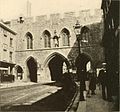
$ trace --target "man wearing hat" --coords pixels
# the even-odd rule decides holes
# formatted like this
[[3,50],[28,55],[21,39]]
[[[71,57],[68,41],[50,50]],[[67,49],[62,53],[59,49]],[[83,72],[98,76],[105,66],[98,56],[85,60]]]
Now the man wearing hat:
[[106,85],[107,80],[106,67],[106,63],[102,63],[102,68],[99,73],[98,78],[99,81],[102,86],[102,96],[105,101],[107,96],[105,95],[107,95],[106,90],[107,92],[107,83]]

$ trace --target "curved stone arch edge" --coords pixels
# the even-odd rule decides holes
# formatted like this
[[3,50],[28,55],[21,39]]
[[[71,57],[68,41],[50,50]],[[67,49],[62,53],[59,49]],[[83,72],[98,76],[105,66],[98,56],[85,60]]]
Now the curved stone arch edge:
[[69,60],[65,55],[64,57],[64,54],[58,52],[54,52],[50,54],[49,54],[45,60],[43,64],[43,67],[46,68],[51,60],[57,55],[64,59],[66,63],[67,62],[66,64],[68,64],[68,67],[70,65]]

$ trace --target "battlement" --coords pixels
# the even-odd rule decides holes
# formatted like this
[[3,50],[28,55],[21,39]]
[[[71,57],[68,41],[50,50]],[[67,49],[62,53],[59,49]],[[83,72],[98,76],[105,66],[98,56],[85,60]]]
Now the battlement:
[[[100,9],[97,9],[93,10],[83,10],[79,11],[79,15],[76,14],[76,12],[66,12],[63,14],[63,18],[62,15],[60,13],[52,14],[50,14],[50,18],[48,19],[47,15],[44,15],[36,16],[34,21],[34,17],[25,18],[27,17],[24,18],[23,16],[24,22],[25,23],[31,23],[29,24],[36,23],[43,23],[49,21],[55,21],[59,22],[59,20],[67,18],[67,19],[76,18],[86,19],[86,21],[88,17],[88,19],[92,18],[97,19],[102,17],[102,10]],[[19,23],[18,19],[20,18],[13,20],[11,20],[11,23],[12,25],[19,24]]]
[[68,12],[64,13],[64,18],[72,18],[76,17],[76,12]]

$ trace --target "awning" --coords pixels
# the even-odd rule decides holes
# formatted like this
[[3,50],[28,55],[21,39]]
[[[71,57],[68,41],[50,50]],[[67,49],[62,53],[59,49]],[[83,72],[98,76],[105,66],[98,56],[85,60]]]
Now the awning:
[[0,61],[0,67],[4,68],[11,67],[11,68],[15,66],[15,65],[16,64],[3,61]]
[[0,70],[8,70],[8,68],[4,68],[0,67]]

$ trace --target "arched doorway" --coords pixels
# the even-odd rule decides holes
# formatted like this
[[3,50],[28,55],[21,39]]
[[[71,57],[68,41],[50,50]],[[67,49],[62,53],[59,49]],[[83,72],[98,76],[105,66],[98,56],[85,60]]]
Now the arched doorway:
[[[77,69],[87,71],[87,66],[91,66],[92,61],[90,56],[84,53],[82,53],[79,55],[78,56],[76,59],[75,64],[77,68]],[[89,69],[90,69],[90,68],[89,67]]]
[[23,70],[21,66],[17,65],[16,68],[16,75],[18,80],[22,80],[23,78]]
[[[51,79],[51,81],[61,81],[63,73],[68,72],[69,63],[67,59],[62,55],[58,53],[53,53],[49,58],[47,63],[47,67],[49,68]],[[66,72],[65,69],[65,64],[66,66]]]
[[29,76],[31,82],[37,82],[37,64],[36,60],[32,57],[30,57],[27,61],[28,73],[29,73],[28,77]]

